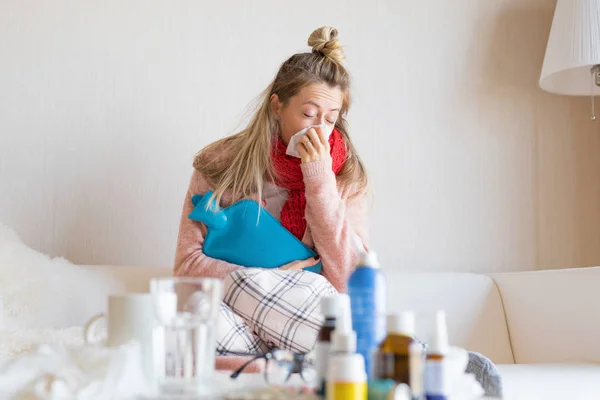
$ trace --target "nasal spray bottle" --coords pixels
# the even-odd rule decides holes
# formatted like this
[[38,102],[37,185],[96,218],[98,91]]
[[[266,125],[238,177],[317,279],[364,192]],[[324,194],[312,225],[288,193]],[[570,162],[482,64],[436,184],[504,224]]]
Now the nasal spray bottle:
[[446,357],[449,347],[446,320],[446,314],[442,311],[436,312],[436,323],[434,333],[431,339],[429,348],[426,356],[424,380],[425,384],[425,395],[427,400],[447,400],[449,393],[448,371],[446,365]]
[[355,236],[354,241],[355,247],[360,254],[359,261],[347,284],[348,293],[351,299],[352,325],[357,337],[357,352],[364,357],[367,374],[370,380],[374,379],[373,369],[374,367],[373,356],[386,335],[386,288],[384,277],[380,269],[376,253],[367,251],[364,247],[359,237]]
[[318,334],[317,341],[314,349],[316,354],[315,367],[317,374],[317,394],[325,398],[326,390],[326,381],[328,366],[331,350],[331,345],[332,335],[335,329],[337,320],[340,310],[340,295],[323,297],[320,304],[322,313],[325,320]]
[[338,299],[340,308],[336,323],[336,326],[331,336],[331,352],[327,374],[327,379],[326,400],[367,400],[367,376],[365,372],[365,365],[363,356],[356,353],[356,334],[352,329],[352,323],[349,297],[345,294],[340,294]]

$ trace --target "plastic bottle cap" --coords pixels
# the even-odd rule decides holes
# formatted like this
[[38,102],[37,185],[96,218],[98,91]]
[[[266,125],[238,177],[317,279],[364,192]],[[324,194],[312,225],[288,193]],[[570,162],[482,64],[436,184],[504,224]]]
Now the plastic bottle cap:
[[355,233],[352,238],[353,245],[355,249],[359,254],[359,261],[357,266],[367,266],[375,268],[379,268],[380,266],[376,253],[372,251],[368,251],[365,247],[361,238]]
[[387,333],[399,334],[413,337],[415,334],[415,319],[413,311],[406,311],[396,314],[391,314],[387,316]]
[[339,296],[335,295],[336,296],[327,296],[322,298],[320,304],[321,313],[322,313],[324,317],[335,318],[339,316],[340,303]]
[[327,379],[329,383],[339,382],[350,383],[364,383],[367,381],[367,377],[365,369],[365,362],[363,356],[357,353],[351,354],[332,354],[329,360],[327,375]]
[[350,299],[348,295],[344,293],[336,295],[339,308],[336,322],[336,326],[331,335],[331,352],[337,352],[352,353],[356,352],[357,339],[356,334],[352,329],[352,319],[351,314]]
[[449,347],[449,343],[447,330],[446,315],[444,311],[436,311],[436,322],[433,336],[430,342],[428,353],[433,354],[437,354],[444,355],[448,353]]
[[360,252],[360,256],[358,266],[368,266],[374,268],[380,268],[380,265],[378,260],[377,253],[373,251],[368,252],[363,250],[364,251]]
[[388,400],[410,400],[411,398],[411,392],[410,388],[407,384],[403,383],[402,383],[400,384],[399,384],[393,389],[389,392]]

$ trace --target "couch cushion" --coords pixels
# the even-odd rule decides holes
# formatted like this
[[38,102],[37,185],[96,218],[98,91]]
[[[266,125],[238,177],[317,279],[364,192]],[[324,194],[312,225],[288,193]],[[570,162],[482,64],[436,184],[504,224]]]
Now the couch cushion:
[[512,400],[548,400],[597,399],[600,392],[600,365],[582,364],[537,364],[521,365],[512,365],[499,365],[498,367],[502,375],[504,394],[504,398]]
[[496,274],[491,277],[496,281],[504,303],[515,359],[518,364],[543,363],[600,363],[600,347],[598,343],[600,335],[600,293],[598,289],[600,282],[600,267]]
[[[514,363],[501,301],[493,281],[487,276],[463,273],[409,273],[384,269],[388,284],[387,296],[389,312],[396,312],[406,309],[413,309],[417,315],[417,336],[427,341],[432,330],[434,312],[439,309],[444,309],[447,313],[449,334],[452,344],[482,353],[496,363]],[[125,266],[87,266],[115,276],[124,283],[130,292],[148,292],[150,278],[171,276],[173,271],[169,268],[129,267]]]
[[428,341],[433,328],[434,312],[440,308],[446,311],[450,342],[454,345],[482,353],[496,363],[514,363],[501,299],[493,281],[488,276],[463,273],[410,273],[383,269],[387,282],[388,311],[397,312],[408,308],[416,312],[417,335],[420,339]]

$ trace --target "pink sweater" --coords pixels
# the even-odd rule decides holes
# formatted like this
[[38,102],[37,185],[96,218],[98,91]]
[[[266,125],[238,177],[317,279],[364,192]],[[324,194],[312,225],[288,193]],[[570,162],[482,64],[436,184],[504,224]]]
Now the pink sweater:
[[[305,214],[307,228],[302,241],[320,255],[323,268],[322,273],[338,291],[345,291],[345,284],[357,261],[358,256],[354,243],[354,236],[358,235],[365,248],[368,234],[367,203],[365,193],[358,193],[352,188],[338,188],[331,166],[331,160],[302,164],[307,204]],[[232,271],[243,267],[208,257],[202,253],[203,240],[207,230],[205,225],[187,218],[193,208],[191,197],[195,194],[203,194],[213,189],[201,173],[194,171],[185,199],[181,219],[174,270],[175,276],[195,276],[224,278]],[[266,210],[278,218],[282,201],[269,201],[267,196]],[[231,201],[230,195],[225,193],[221,206],[228,206]],[[287,195],[285,189],[277,188],[283,196]]]

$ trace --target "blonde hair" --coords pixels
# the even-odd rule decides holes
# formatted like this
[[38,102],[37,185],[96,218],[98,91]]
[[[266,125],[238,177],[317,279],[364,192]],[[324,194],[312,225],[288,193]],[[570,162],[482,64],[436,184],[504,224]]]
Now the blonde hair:
[[331,27],[322,27],[312,32],[308,40],[308,45],[312,47],[312,52],[295,54],[282,64],[275,78],[262,94],[260,103],[248,126],[241,132],[213,143],[199,152],[194,159],[194,168],[203,174],[214,189],[213,197],[219,205],[225,192],[230,191],[232,201],[257,194],[262,200],[264,180],[273,180],[276,174],[271,163],[271,151],[278,134],[278,125],[271,110],[270,99],[276,93],[284,105],[303,88],[315,83],[325,83],[332,87],[339,87],[344,94],[341,111],[335,125],[345,141],[347,158],[344,167],[337,176],[337,183],[343,187],[355,185],[357,193],[367,189],[367,178],[365,168],[348,135],[348,125],[345,117],[350,104],[349,75],[343,65],[345,57],[336,29]]

